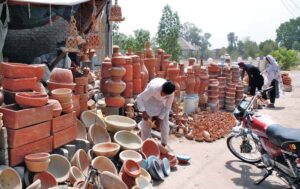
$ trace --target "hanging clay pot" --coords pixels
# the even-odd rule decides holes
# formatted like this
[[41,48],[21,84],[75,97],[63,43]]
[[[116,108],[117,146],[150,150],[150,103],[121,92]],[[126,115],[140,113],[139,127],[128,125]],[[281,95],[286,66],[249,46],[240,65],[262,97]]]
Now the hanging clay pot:
[[125,19],[126,18],[122,17],[122,12],[121,8],[118,4],[118,0],[115,0],[115,4],[111,7],[109,14],[110,12],[109,17],[109,21],[113,21],[118,22],[124,21]]

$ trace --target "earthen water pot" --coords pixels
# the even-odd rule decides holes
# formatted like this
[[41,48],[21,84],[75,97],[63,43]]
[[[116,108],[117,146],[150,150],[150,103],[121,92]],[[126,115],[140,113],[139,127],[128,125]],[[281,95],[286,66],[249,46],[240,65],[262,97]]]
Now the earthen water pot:
[[15,79],[3,78],[2,83],[3,88],[10,91],[19,91],[17,92],[26,91],[33,91],[35,89],[37,81],[37,77],[32,77],[34,78],[27,78]]
[[143,142],[141,150],[144,155],[145,153],[146,158],[147,158],[152,155],[158,157],[159,159],[160,154],[160,150],[156,142],[152,139],[148,139]]
[[126,82],[126,87],[122,95],[123,97],[128,98],[132,98],[133,96],[133,82]]
[[120,161],[121,160],[123,162],[129,159],[130,159],[140,164],[142,160],[143,159],[141,154],[135,151],[131,150],[125,150],[123,151],[119,154]]
[[89,141],[93,144],[95,144],[107,142],[111,142],[111,140],[110,136],[105,127],[95,124],[94,124],[90,126],[88,130],[88,137],[87,137]]
[[125,150],[139,150],[141,148],[142,144],[142,139],[138,136],[137,135],[132,133],[129,131],[118,131],[114,136],[114,141],[116,141],[119,145],[120,143],[121,148]]
[[95,158],[92,161],[91,165],[101,173],[105,171],[111,172],[112,173],[116,175],[118,174],[117,170],[115,166],[112,161],[108,158],[104,156],[99,156]]
[[97,154],[95,155],[99,156],[114,157],[119,151],[120,149],[120,145],[116,143],[109,142],[105,142],[103,143],[99,143],[93,146],[93,150],[94,154]]
[[22,107],[38,107],[46,105],[48,101],[48,95],[46,94],[34,92],[22,92],[20,93],[16,93],[16,98],[15,96],[16,102],[16,103]]
[[128,189],[126,185],[121,179],[119,176],[114,174],[107,171],[104,171],[102,174],[102,175],[100,179],[102,186],[106,189]]
[[111,77],[117,77],[118,79],[117,81],[121,79],[125,74],[126,73],[126,69],[123,67],[113,67],[110,69],[110,73]]
[[58,186],[58,184],[54,175],[53,176],[50,172],[44,171],[46,172],[38,173],[36,174],[33,179],[34,181],[39,180],[41,181],[41,188],[39,189],[48,189],[53,187]]
[[120,47],[117,45],[113,45],[112,50],[113,48],[113,52],[112,57],[115,57],[122,56],[122,53],[120,51]]
[[195,77],[192,71],[191,70],[188,74],[186,84],[186,93],[189,94],[193,94],[194,92],[195,87],[196,83]]
[[140,62],[135,62],[137,63],[132,63],[133,69],[133,79],[140,79],[141,77],[141,66]]
[[96,123],[98,125],[103,126],[101,127],[106,127],[105,123],[100,118],[95,112],[91,111],[84,111],[83,113],[82,111],[81,118],[80,116],[82,122],[83,122],[86,127],[88,128],[92,125]]
[[60,116],[61,112],[62,114],[62,109],[61,105],[58,100],[52,99],[48,99],[48,103],[52,105],[53,111],[53,117],[57,117]]
[[1,70],[1,74],[6,78],[30,78],[37,77],[38,80],[40,80],[43,78],[45,71],[46,64],[32,64],[32,65],[17,63],[3,62],[0,64]]
[[132,59],[130,57],[126,57],[126,64],[123,66],[126,70],[125,74],[122,80],[126,82],[132,81],[133,79],[133,72]]
[[126,64],[126,61],[125,56],[118,56],[116,57],[112,57],[112,66],[114,67],[118,67],[122,66]]
[[54,68],[51,72],[50,74],[49,81],[57,83],[59,83],[72,84],[73,82],[73,75],[71,70],[62,68]]
[[105,97],[105,102],[108,107],[112,107],[119,108],[124,106],[125,104],[125,98],[121,96],[116,96],[112,97]]
[[104,122],[106,123],[108,131],[115,133],[116,132],[122,130],[127,130],[129,131],[135,128],[136,126],[136,121],[130,118],[124,116],[114,115],[109,115],[111,116],[107,116],[104,118]]
[[115,81],[112,79],[108,79],[105,84],[107,89],[108,93],[110,93],[110,95],[114,96],[118,96],[120,94],[124,91],[126,87],[126,83],[122,82],[124,81],[118,80],[120,81]]
[[152,80],[155,76],[155,68],[156,62],[157,62],[155,58],[145,58],[144,61],[144,63],[148,71],[149,76],[149,80]]
[[10,189],[22,189],[22,181],[18,173],[12,168],[6,168],[0,172],[0,183],[3,189],[5,188]]
[[139,175],[140,175],[141,171],[141,169],[140,165],[136,162],[132,160],[128,159],[130,160],[126,160],[124,163],[123,167],[126,174],[130,176],[135,178],[136,177]]
[[84,174],[85,175],[87,175],[89,167],[90,161],[89,163],[89,158],[87,154],[84,150],[80,149],[74,154],[74,155],[72,159],[71,160],[71,165],[74,166],[78,167]]
[[69,170],[71,166],[70,161],[69,163],[68,159],[61,155],[53,154],[51,155],[50,156],[50,163],[48,168],[48,172],[49,172],[55,177],[57,182],[60,183],[65,182],[69,177]]
[[70,169],[69,174],[69,180],[72,185],[74,185],[75,182],[80,181],[84,181],[85,179],[84,175],[81,170],[77,167],[76,166],[72,166]]

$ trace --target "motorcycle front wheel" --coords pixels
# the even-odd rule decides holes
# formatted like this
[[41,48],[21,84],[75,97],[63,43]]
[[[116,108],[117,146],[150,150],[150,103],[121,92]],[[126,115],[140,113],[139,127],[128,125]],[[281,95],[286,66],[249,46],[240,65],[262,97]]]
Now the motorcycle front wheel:
[[251,135],[242,136],[237,136],[233,134],[227,138],[227,146],[233,155],[244,162],[252,164],[257,163],[259,163],[261,160],[261,155],[255,142]]

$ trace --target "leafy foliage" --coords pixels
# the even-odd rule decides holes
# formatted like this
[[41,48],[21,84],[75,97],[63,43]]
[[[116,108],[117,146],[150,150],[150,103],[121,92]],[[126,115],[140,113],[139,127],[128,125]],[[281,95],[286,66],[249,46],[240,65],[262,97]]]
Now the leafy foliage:
[[280,46],[285,47],[288,49],[294,48],[293,47],[294,42],[300,42],[300,17],[299,17],[295,19],[290,19],[289,21],[282,23],[276,31],[277,35],[276,41],[278,42]]
[[269,54],[273,51],[278,49],[278,44],[274,41],[270,39],[268,40],[266,40],[260,43],[259,46],[260,54],[261,56],[265,56]]
[[236,51],[237,45],[238,37],[236,36],[234,32],[231,32],[227,34],[228,43],[227,51],[230,55],[235,49]]
[[272,52],[271,54],[277,61],[280,65],[282,70],[288,70],[296,66],[296,63],[298,59],[297,55],[297,51],[293,50],[289,50],[286,48],[279,48],[279,49]]

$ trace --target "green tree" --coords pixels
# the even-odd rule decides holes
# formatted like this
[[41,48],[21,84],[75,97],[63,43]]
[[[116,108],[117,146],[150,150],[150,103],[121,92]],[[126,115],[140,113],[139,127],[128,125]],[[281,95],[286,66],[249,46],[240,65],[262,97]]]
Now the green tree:
[[279,48],[279,49],[272,52],[271,54],[277,61],[280,65],[282,70],[288,70],[296,66],[296,62],[298,61],[297,52],[298,51],[293,50],[289,50],[286,48]]
[[282,47],[286,47],[287,49],[291,49],[293,46],[293,44],[295,41],[300,42],[300,17],[299,17],[295,19],[290,19],[289,21],[282,23],[276,31],[277,35],[276,40],[279,44]]
[[229,32],[227,36],[228,42],[227,52],[230,54],[237,48],[237,44],[238,38],[235,34],[234,32]]
[[278,44],[274,41],[270,39],[268,40],[266,40],[262,42],[259,44],[260,56],[265,56],[269,54],[273,51],[278,49]]
[[178,43],[178,39],[180,35],[180,22],[179,17],[177,13],[172,11],[170,6],[166,5],[163,10],[162,16],[160,20],[157,35],[157,41],[161,49],[162,48],[163,49],[168,53],[172,55],[172,59],[176,61],[179,61],[180,47]]
[[250,40],[250,38],[247,38],[244,42],[245,49],[245,53],[246,57],[250,57],[254,58],[254,57],[258,56],[259,50],[259,48],[256,42]]
[[181,36],[187,41],[196,46],[200,46],[201,40],[201,36],[202,30],[195,26],[195,24],[187,22],[186,22],[182,25],[181,30]]
[[205,35],[201,36],[200,49],[201,54],[201,58],[206,59],[209,57],[208,50],[211,45],[209,41],[209,40],[211,36],[211,34],[209,33],[205,33],[203,34]]
[[296,41],[292,44],[294,45],[291,47],[295,50],[300,51],[300,42]]
[[239,40],[237,43],[237,46],[238,56],[242,56],[240,57],[245,58],[247,57],[246,54],[245,45],[243,41]]
[[146,42],[150,41],[150,32],[146,30],[142,29],[139,29],[134,31],[135,42],[134,47],[134,51],[138,51],[143,49],[145,46]]

